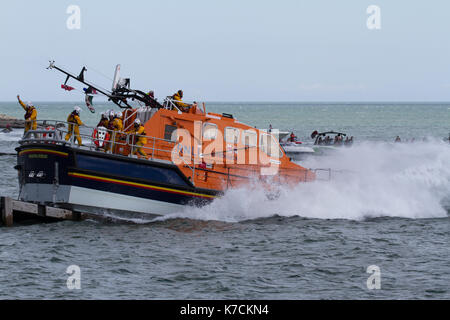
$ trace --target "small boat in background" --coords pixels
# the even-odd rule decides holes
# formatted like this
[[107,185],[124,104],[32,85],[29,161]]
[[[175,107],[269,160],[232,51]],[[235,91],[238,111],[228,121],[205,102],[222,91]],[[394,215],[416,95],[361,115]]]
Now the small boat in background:
[[315,150],[311,147],[303,144],[303,142],[297,140],[297,137],[293,133],[287,132],[278,132],[280,144],[288,157],[289,156],[292,160],[303,160],[307,156],[314,154]]
[[[353,143],[353,136],[349,138],[346,133],[333,131],[328,131],[319,133],[318,131],[314,131],[311,135],[311,139],[315,139],[314,144],[314,149],[317,154],[323,154],[326,152],[333,151],[343,146],[350,147]],[[344,141],[344,136],[346,138]]]

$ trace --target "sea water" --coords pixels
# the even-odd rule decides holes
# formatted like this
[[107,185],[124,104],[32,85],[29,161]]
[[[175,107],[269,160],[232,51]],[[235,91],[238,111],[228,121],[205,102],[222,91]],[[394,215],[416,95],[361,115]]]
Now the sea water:
[[[256,184],[228,191],[224,196],[201,208],[189,207],[165,217],[151,220],[144,217],[130,220],[112,219],[106,221],[61,222],[45,224],[18,224],[11,228],[0,228],[0,298],[128,299],[450,299],[450,217],[450,146],[447,139],[450,129],[450,104],[440,103],[236,103],[206,103],[207,112],[230,113],[244,123],[260,128],[268,128],[269,124],[282,131],[293,131],[304,143],[312,143],[310,132],[334,130],[354,136],[355,145],[321,156],[311,156],[298,163],[308,168],[332,168],[332,180],[322,179],[310,183],[278,188],[276,197],[267,197],[265,190]],[[18,197],[17,174],[13,168],[17,157],[12,154],[23,131],[17,129],[8,134],[0,133],[0,155],[1,195]],[[36,103],[39,119],[65,120],[76,103]],[[70,290],[67,286],[67,268],[72,265],[79,266],[81,290]],[[98,112],[112,108],[108,103],[98,104],[96,115],[84,109],[80,117],[87,125],[95,125],[99,119]],[[14,102],[0,103],[0,113],[21,117],[24,111]],[[376,266],[380,271],[379,288],[370,287],[371,267]],[[414,138],[414,142],[392,143],[397,135],[405,141]]]

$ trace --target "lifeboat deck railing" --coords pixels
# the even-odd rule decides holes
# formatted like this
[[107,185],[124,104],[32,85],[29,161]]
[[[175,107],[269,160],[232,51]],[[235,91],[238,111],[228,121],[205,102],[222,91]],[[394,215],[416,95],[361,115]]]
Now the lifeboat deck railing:
[[181,111],[175,103],[175,100],[171,98],[173,97],[168,96],[163,102],[163,105],[164,109],[173,110],[171,109],[177,110],[180,114],[181,112]]
[[[163,139],[153,136],[144,136],[129,132],[114,131],[103,127],[99,127],[79,126],[79,136],[82,142],[81,147],[77,142],[77,136],[73,132],[67,141],[66,139],[70,123],[57,120],[37,120],[37,129],[27,131],[19,142],[20,145],[46,144],[63,145],[101,153],[115,154],[120,156],[132,158],[142,158],[148,160],[153,160],[162,161],[170,163],[174,148],[177,143],[172,140]],[[191,165],[185,161],[183,157],[179,157],[190,170],[193,174],[190,178],[191,183],[195,185],[194,181],[195,173],[195,165]],[[108,132],[109,140],[101,140],[94,134],[95,130]],[[138,144],[139,138],[147,138],[147,145],[142,145]],[[147,156],[137,155],[139,149],[148,155]]]
[[[151,136],[142,136],[128,132],[121,132],[107,129],[103,127],[98,127],[80,126],[80,131],[79,136],[82,141],[82,146],[78,145],[77,140],[77,136],[73,133],[67,141],[65,138],[68,133],[69,123],[64,121],[54,120],[38,120],[36,129],[27,131],[19,142],[19,145],[48,144],[68,146],[94,152],[113,154],[124,157],[133,158],[138,158],[173,164],[173,156],[175,155],[178,160],[183,162],[183,167],[189,169],[189,174],[186,175],[192,184],[195,185],[197,169],[195,160],[202,159],[202,166],[210,160],[214,160],[214,155],[201,153],[195,154],[195,150],[181,150],[182,145],[175,141]],[[94,134],[95,130],[101,130],[108,132],[109,140],[101,140]],[[147,138],[147,143],[143,145],[138,144],[139,137]],[[326,169],[309,169],[315,173],[318,171],[328,171],[330,179],[332,173]],[[147,154],[146,156],[136,154],[139,149]],[[308,173],[305,169],[305,174],[304,181],[308,181]],[[184,158],[183,153],[191,155]],[[215,152],[216,156],[222,152]],[[222,153],[228,152],[224,150]]]
[[[195,101],[184,101],[186,100],[180,101],[175,100],[170,96],[169,96],[163,101],[163,105],[164,109],[172,110],[176,110],[178,113],[187,112],[188,112],[188,109],[195,108],[196,112],[205,113],[205,104],[203,103],[199,103]],[[180,102],[181,103],[188,105],[189,107],[184,108],[179,106]],[[202,105],[203,109],[198,107],[200,106],[198,105]],[[179,110],[182,109],[184,110]]]

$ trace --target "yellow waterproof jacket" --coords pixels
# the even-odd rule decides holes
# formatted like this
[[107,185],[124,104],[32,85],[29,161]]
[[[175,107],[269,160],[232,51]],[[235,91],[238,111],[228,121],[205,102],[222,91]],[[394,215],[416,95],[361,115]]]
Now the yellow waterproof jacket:
[[69,127],[68,130],[70,134],[73,130],[76,134],[79,134],[79,126],[83,124],[79,116],[73,112],[68,116],[67,121],[69,123]]
[[31,126],[32,124],[33,129],[36,129],[37,123],[36,121],[37,117],[37,111],[34,106],[30,108],[26,106],[24,102],[19,99],[19,102],[20,104],[26,112],[25,116],[24,117],[26,121],[30,121]]
[[123,123],[122,119],[118,118],[114,118],[113,122],[113,126],[115,131],[122,131],[123,129]]
[[145,137],[146,135],[144,126],[141,125],[138,129],[133,128],[133,129],[129,132],[136,135],[140,135],[137,137],[137,141],[134,143],[137,145],[145,145],[147,142],[147,138]]
[[185,108],[191,107],[189,106],[191,105],[182,102],[182,98],[180,96],[178,92],[176,93],[171,97],[175,100],[176,100],[175,103],[178,107]]
[[114,140],[117,142],[121,140],[124,136],[120,133],[123,129],[123,124],[122,119],[118,118],[114,118],[112,125],[112,127],[114,131]]

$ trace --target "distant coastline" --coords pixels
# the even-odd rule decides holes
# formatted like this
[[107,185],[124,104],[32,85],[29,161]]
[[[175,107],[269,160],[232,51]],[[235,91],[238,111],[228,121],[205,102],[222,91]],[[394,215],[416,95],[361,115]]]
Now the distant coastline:
[[0,128],[4,128],[8,126],[8,125],[12,128],[24,128],[25,121],[12,117],[9,116],[4,114],[0,114]]

